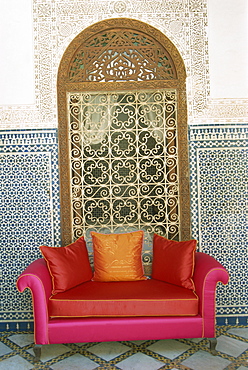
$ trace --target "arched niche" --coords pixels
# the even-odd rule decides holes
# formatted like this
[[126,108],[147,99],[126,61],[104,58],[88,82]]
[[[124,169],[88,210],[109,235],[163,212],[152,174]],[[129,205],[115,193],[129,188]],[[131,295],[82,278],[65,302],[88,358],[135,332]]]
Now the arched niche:
[[[85,183],[88,175],[85,163],[90,161],[85,152],[98,151],[99,158],[112,151],[111,135],[119,135],[119,142],[124,141],[118,152],[124,154],[125,146],[132,147],[131,131],[136,130],[136,138],[142,142],[155,141],[155,149],[147,146],[147,153],[158,151],[163,140],[166,148],[160,162],[164,164],[165,177],[160,182],[165,184],[169,178],[168,184],[162,186],[157,195],[157,206],[152,194],[143,194],[145,198],[152,200],[155,214],[151,218],[152,227],[148,228],[149,216],[143,224],[131,222],[130,228],[146,228],[149,234],[156,232],[176,240],[185,240],[190,238],[190,209],[187,111],[185,82],[186,78],[184,63],[175,45],[159,30],[143,22],[132,19],[119,18],[101,21],[88,27],[72,40],[64,53],[59,67],[57,84],[60,182],[61,200],[61,223],[62,245],[66,245],[81,235],[86,235],[92,229],[100,231],[104,229],[108,231],[125,230],[128,223],[123,214],[128,213],[126,200],[126,210],[122,208],[122,215],[116,217],[113,204],[108,206],[110,217],[100,215],[101,220],[94,223],[91,219],[90,213],[96,217],[97,211],[93,206],[96,200],[104,197],[114,189],[106,186],[106,191],[102,196],[97,195],[97,182],[101,188],[100,180],[101,174],[89,183]],[[134,129],[125,122],[131,119],[119,118],[124,115],[125,103],[131,117],[136,112],[134,120],[137,124]],[[147,173],[157,171],[159,164],[145,164]],[[150,112],[157,109],[163,112],[171,108],[174,113],[159,114],[151,116]],[[155,227],[161,224],[161,218],[158,214],[158,208],[163,209],[165,227]],[[124,169],[133,166],[120,154]],[[129,198],[135,200],[142,190],[138,188],[139,194],[128,194]],[[114,112],[106,118],[107,114],[112,108],[111,104],[115,104]],[[111,218],[117,220],[116,227],[109,224]],[[129,144],[125,144],[124,136],[129,134]],[[139,167],[143,157],[138,159],[134,166]],[[101,166],[92,159],[92,167]],[[153,178],[149,175],[154,184],[153,195],[157,176]],[[94,187],[95,198],[89,193]],[[144,182],[149,187],[148,176]],[[140,138],[146,136],[150,135],[149,140]],[[106,166],[101,173],[108,173]],[[141,220],[142,213],[135,218]],[[98,202],[99,210],[104,207]],[[108,176],[113,179],[115,172]],[[118,108],[122,112],[117,116]],[[170,120],[174,126],[170,129]],[[122,173],[117,171],[119,179]],[[137,177],[141,179],[141,170]],[[150,208],[143,201],[144,207]],[[135,108],[131,100],[136,102]],[[137,206],[143,206],[140,201]],[[147,114],[141,113],[146,109]],[[138,146],[135,153],[139,152]],[[118,200],[122,200],[120,194]],[[98,112],[96,107],[98,101]]]

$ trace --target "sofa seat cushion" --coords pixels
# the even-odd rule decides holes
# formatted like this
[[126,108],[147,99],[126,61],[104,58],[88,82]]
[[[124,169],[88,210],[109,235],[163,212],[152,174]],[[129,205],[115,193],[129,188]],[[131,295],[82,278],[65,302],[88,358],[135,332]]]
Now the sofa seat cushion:
[[52,318],[65,317],[77,317],[132,316],[193,316],[198,314],[198,298],[194,291],[154,279],[149,280],[128,282],[98,282],[92,281],[86,282],[65,292],[51,296],[49,300],[49,316]]

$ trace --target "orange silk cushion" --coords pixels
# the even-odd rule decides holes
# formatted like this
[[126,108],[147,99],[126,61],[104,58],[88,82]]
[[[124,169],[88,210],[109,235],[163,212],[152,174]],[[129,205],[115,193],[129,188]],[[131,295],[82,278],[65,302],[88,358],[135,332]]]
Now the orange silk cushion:
[[91,234],[93,243],[94,259],[94,270],[95,268],[93,279],[95,281],[107,282],[108,281],[126,281],[145,280],[144,272],[142,262],[142,255],[141,257],[144,235],[143,231],[136,231],[134,232],[119,234],[104,234],[93,232]]
[[40,249],[42,254],[46,261],[52,280],[53,287],[52,294],[63,292],[91,279],[93,275],[89,260],[88,253],[85,242],[84,237],[81,237],[73,243],[64,247],[55,247],[41,246]]
[[182,241],[180,242],[172,240],[169,240],[164,237],[154,234],[153,243],[153,253],[152,274],[152,278],[156,279],[180,286],[190,289],[194,290],[194,283],[192,279],[193,274],[194,270],[195,260],[195,255],[197,240]]

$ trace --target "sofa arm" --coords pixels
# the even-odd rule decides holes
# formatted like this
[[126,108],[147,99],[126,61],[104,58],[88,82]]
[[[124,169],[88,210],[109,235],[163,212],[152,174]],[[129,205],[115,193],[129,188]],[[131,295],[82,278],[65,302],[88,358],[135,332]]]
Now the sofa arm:
[[205,337],[211,338],[215,337],[215,316],[216,306],[215,308],[216,300],[216,287],[218,282],[222,282],[223,284],[227,284],[229,279],[229,275],[227,271],[221,264],[208,254],[200,252],[196,253],[195,269],[193,278],[195,285],[195,291],[199,298],[199,313],[203,318],[203,332],[202,336]]
[[38,259],[30,264],[22,273],[17,280],[17,288],[19,292],[23,292],[27,288],[31,289],[33,309],[34,319],[34,328],[35,344],[49,344],[48,333],[48,300],[51,295],[52,289],[52,283],[50,275],[44,259]]

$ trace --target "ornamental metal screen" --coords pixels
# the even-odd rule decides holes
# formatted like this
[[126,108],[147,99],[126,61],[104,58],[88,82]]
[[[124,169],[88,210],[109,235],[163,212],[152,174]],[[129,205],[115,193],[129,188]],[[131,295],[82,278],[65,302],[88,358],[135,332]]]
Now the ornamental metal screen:
[[179,200],[177,138],[177,107],[176,90],[168,89],[154,91],[94,92],[72,92],[67,94],[67,100],[69,115],[69,127],[71,178],[72,220],[73,237],[77,238],[82,235],[89,235],[90,230],[102,232],[121,232],[142,229],[148,236],[155,232],[175,240],[179,240]]

